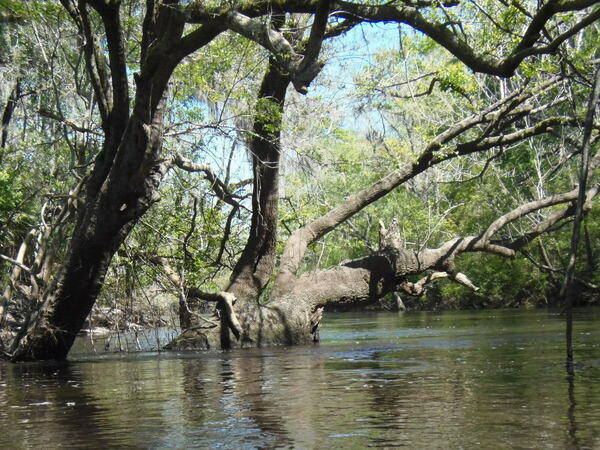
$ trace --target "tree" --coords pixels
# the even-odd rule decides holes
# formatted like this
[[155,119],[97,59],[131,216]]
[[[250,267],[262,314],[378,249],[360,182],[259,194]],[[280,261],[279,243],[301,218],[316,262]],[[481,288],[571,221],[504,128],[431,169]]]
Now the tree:
[[[218,301],[221,320],[215,327],[186,331],[175,345],[183,345],[192,334],[194,346],[231,347],[230,329],[241,344],[294,343],[308,341],[317,327],[324,304],[342,301],[370,301],[399,288],[416,294],[434,278],[447,277],[473,288],[469,279],[455,268],[455,257],[464,252],[488,252],[510,257],[532,240],[572,214],[572,208],[557,210],[519,236],[508,239],[493,239],[504,226],[532,212],[573,202],[578,194],[572,189],[524,204],[494,220],[479,235],[458,237],[435,248],[412,252],[404,249],[394,227],[382,228],[380,248],[371,255],[299,277],[298,270],[308,246],[369,205],[431,167],[452,159],[502,147],[514,150],[519,142],[579,124],[579,118],[553,114],[553,102],[543,93],[561,84],[561,76],[503,93],[498,100],[434,135],[413,160],[404,164],[295,231],[287,241],[266,306],[258,303],[274,273],[278,211],[278,194],[281,124],[288,84],[303,94],[324,66],[320,58],[323,43],[362,23],[390,22],[402,24],[429,37],[469,69],[495,77],[511,77],[523,63],[558,53],[571,39],[575,39],[600,17],[594,0],[556,0],[532,8],[533,14],[517,3],[498,12],[459,3],[399,2],[372,5],[337,1],[255,1],[230,4],[147,0],[145,10],[134,2],[90,0],[84,1],[60,0],[77,31],[103,134],[102,148],[94,160],[92,170],[82,178],[68,199],[84,198],[82,203],[66,202],[62,211],[75,211],[66,256],[53,279],[44,280],[42,293],[33,294],[35,309],[6,353],[13,360],[64,359],[98,295],[112,258],[138,221],[158,199],[158,190],[166,171],[174,165],[186,170],[201,170],[210,178],[210,170],[192,164],[177,155],[163,153],[164,127],[169,83],[176,68],[189,56],[231,30],[262,47],[271,55],[257,97],[253,129],[249,144],[253,169],[252,217],[248,239],[223,294],[207,294],[196,288],[183,286],[188,296]],[[227,185],[215,178],[213,184],[224,201],[237,208]],[[476,27],[470,37],[463,23],[476,19],[489,19],[490,27]],[[124,19],[125,11],[141,20],[138,27],[130,27]],[[11,257],[7,261],[22,270],[34,271]],[[408,276],[433,271],[418,281],[410,281]],[[589,205],[597,190],[592,184],[587,193]],[[182,280],[166,267],[172,281],[181,284]],[[491,44],[477,51],[484,38]],[[306,37],[300,32],[309,25],[310,31]],[[32,285],[40,281],[33,275]]]

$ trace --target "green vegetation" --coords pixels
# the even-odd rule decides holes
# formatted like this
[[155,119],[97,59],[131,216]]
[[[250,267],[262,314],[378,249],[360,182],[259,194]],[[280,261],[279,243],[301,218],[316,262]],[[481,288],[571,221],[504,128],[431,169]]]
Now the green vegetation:
[[[258,299],[263,303],[313,291],[300,287],[308,274],[329,279],[331,296],[311,293],[304,319],[325,306],[350,299],[360,307],[396,292],[416,294],[409,307],[422,309],[531,306],[557,303],[567,264],[583,137],[586,127],[591,131],[591,162],[583,237],[575,269],[580,303],[596,303],[600,280],[596,270],[600,239],[597,209],[592,208],[598,181],[598,118],[589,127],[585,122],[600,59],[596,2],[501,3],[373,2],[233,2],[148,2],[149,10],[138,1],[69,1],[19,2],[1,0],[0,15],[0,107],[3,113],[0,163],[0,283],[5,287],[0,303],[0,326],[13,334],[36,324],[31,342],[60,330],[72,337],[92,309],[122,308],[145,324],[177,326],[177,314],[187,329],[211,292],[230,291],[243,301],[235,307],[251,318]],[[0,345],[1,352],[31,360],[34,345],[22,334],[11,344]],[[344,292],[332,289],[355,277],[370,286]],[[57,339],[63,358],[70,347],[69,338]],[[445,247],[446,257],[430,253]],[[373,267],[368,257],[384,259]],[[494,222],[514,213],[494,229]],[[234,320],[228,325],[239,339]],[[59,317],[64,308],[73,318]],[[559,193],[562,199],[544,203]]]

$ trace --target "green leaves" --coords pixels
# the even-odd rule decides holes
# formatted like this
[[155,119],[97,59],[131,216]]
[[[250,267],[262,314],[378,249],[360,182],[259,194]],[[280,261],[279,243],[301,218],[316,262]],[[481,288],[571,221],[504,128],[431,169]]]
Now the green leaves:
[[473,75],[469,73],[465,66],[457,61],[454,61],[444,66],[437,76],[440,83],[440,89],[445,92],[448,91],[452,91],[466,97],[475,93],[477,88]]
[[275,136],[279,130],[282,119],[282,114],[279,106],[272,98],[260,98],[256,104],[255,116],[255,120],[264,131],[269,135]]
[[4,170],[0,170],[0,239],[7,244],[20,237],[24,234],[27,227],[31,226],[33,219],[31,202],[25,196],[16,173]]

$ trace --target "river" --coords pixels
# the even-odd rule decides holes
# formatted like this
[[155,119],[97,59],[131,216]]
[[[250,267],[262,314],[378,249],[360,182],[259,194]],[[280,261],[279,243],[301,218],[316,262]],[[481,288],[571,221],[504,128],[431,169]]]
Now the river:
[[575,311],[575,352],[578,365],[574,378],[567,376],[564,365],[564,320],[556,310],[506,310],[429,313],[341,313],[325,315],[319,345],[201,353],[73,354],[67,364],[0,364],[0,448],[95,448],[118,447],[141,448],[361,448],[365,447],[458,448],[600,448],[600,308]]

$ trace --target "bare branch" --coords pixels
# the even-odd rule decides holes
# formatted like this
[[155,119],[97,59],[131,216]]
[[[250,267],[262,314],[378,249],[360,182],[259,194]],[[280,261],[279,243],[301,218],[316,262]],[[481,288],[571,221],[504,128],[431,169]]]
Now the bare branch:
[[31,273],[31,269],[25,265],[20,262],[5,255],[1,254],[0,255],[0,259],[4,260],[14,265],[27,272],[27,273]]
[[41,108],[38,112],[41,116],[57,121],[66,125],[74,130],[78,132],[84,133],[88,133],[93,134],[97,136],[104,136],[104,134],[95,130],[81,126],[63,117],[56,113]]
[[417,296],[421,296],[425,291],[425,286],[436,279],[447,278],[450,276],[447,272],[434,272],[422,278],[416,282],[404,281],[397,286],[410,295]]
[[[562,269],[558,269],[548,264],[543,264],[535,260],[530,253],[524,251],[523,254],[527,259],[529,261],[540,270],[549,274],[559,274],[564,276],[566,271]],[[574,277],[575,281],[580,284],[591,290],[596,290],[600,289],[600,286],[589,282],[578,277]]]
[[433,272],[415,282],[404,281],[397,286],[410,295],[416,296],[420,296],[424,294],[426,285],[437,279],[448,278],[475,291],[480,289],[474,285],[465,274],[458,272],[459,273],[437,272]]
[[202,172],[207,180],[211,183],[211,187],[219,199],[226,203],[238,208],[240,207],[239,203],[235,200],[228,187],[221,181],[207,164],[203,164],[195,163],[179,154],[173,156],[173,164],[179,168],[188,172]]
[[[218,295],[219,299],[218,308],[221,313],[221,327],[230,329],[238,340],[240,339],[242,329],[233,307],[236,300],[235,296],[228,292],[220,292]],[[223,346],[223,336],[222,338],[222,348]]]
[[[281,285],[294,276],[309,244],[320,238],[358,212],[396,188],[432,166],[459,156],[484,151],[500,145],[509,145],[537,135],[550,132],[555,126],[570,123],[571,119],[562,117],[549,118],[534,125],[511,133],[501,134],[504,118],[509,126],[512,122],[509,116],[522,112],[526,106],[520,106],[535,94],[556,83],[554,79],[529,91],[516,93],[501,100],[485,110],[453,125],[430,142],[416,161],[391,172],[370,186],[347,197],[345,201],[320,217],[294,232],[286,244],[281,261],[281,267],[276,285]],[[497,135],[481,138],[458,144],[452,148],[442,151],[443,147],[453,139],[481,124],[493,124]]]
[[506,58],[497,58],[484,54],[479,54],[462,39],[447,28],[446,24],[431,21],[422,14],[418,9],[407,6],[386,5],[370,6],[341,1],[335,3],[334,8],[339,8],[339,16],[347,18],[359,18],[367,22],[391,21],[401,23],[405,23],[422,32],[438,43],[474,71],[505,77],[510,77],[522,61],[528,56],[551,53],[567,39],[595,21],[600,17],[600,10],[592,11],[581,21],[566,32],[555,38],[550,44],[543,46],[535,46],[543,29],[550,19],[560,13],[581,10],[593,6],[596,0],[551,0],[544,5],[533,17],[528,28],[520,41]]
[[437,77],[432,79],[427,89],[421,92],[415,94],[409,95],[402,95],[396,92],[390,92],[389,95],[395,98],[407,99],[412,98],[416,98],[429,95],[432,93],[436,83],[440,81]]
[[148,260],[152,263],[161,266],[168,279],[179,290],[183,290],[187,298],[192,298],[214,302],[219,301],[219,294],[211,293],[196,288],[184,286],[183,282],[177,273],[168,262],[166,258],[154,255],[148,257]]

